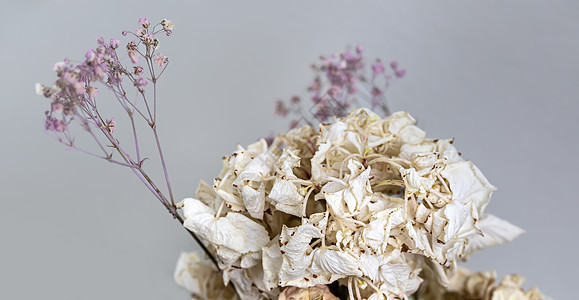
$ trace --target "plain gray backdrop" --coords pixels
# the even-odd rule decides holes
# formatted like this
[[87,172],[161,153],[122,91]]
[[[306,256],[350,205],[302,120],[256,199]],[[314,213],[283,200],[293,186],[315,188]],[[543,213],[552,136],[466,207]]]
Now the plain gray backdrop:
[[[95,46],[95,37],[120,37],[121,29],[136,29],[138,17],[148,16],[154,22],[168,17],[176,24],[173,37],[162,39],[160,51],[171,59],[165,78],[160,83],[159,126],[177,199],[192,196],[200,180],[212,181],[221,168],[221,156],[233,153],[236,143],[247,145],[260,137],[286,130],[287,122],[272,115],[274,98],[302,94],[312,77],[308,66],[320,55],[342,51],[346,45],[364,44],[367,58],[397,59],[408,75],[388,90],[388,101],[393,110],[408,110],[431,138],[456,138],[456,146],[465,158],[472,160],[498,189],[487,211],[524,228],[527,232],[512,243],[478,252],[467,265],[474,270],[496,270],[500,276],[516,272],[527,278],[526,287],[536,286],[555,299],[574,299],[577,268],[577,197],[579,161],[579,40],[579,1],[294,1],[288,2],[256,1],[52,1],[3,2],[0,12],[1,102],[2,118],[0,229],[0,299],[187,299],[187,294],[172,282],[174,266],[180,252],[198,250],[194,243],[129,170],[68,150],[43,133],[44,110],[48,108],[47,100],[34,94],[34,83],[53,83],[52,64],[66,57],[82,59],[86,50]],[[118,127],[128,126],[120,115]]]

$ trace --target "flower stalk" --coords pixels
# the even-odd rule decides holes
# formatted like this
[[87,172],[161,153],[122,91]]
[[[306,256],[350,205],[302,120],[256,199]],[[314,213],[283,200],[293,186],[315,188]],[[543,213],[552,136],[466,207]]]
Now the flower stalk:
[[[85,60],[78,64],[74,64],[67,59],[54,65],[54,70],[59,78],[51,88],[37,83],[36,88],[37,93],[51,100],[50,110],[46,111],[45,129],[52,137],[69,148],[130,169],[178,222],[183,225],[184,221],[178,212],[167,166],[157,128],[157,84],[168,65],[169,59],[157,51],[160,43],[157,36],[163,33],[169,36],[173,29],[172,23],[166,19],[151,28],[150,20],[142,17],[139,21],[139,28],[133,32],[124,30],[123,36],[130,35],[136,39],[126,43],[126,52],[129,62],[124,64],[121,54],[121,40],[112,39],[107,44],[102,37],[97,40],[99,46],[86,52]],[[116,138],[117,122],[113,117],[107,118],[102,115],[98,101],[99,90],[97,85],[101,85],[112,92],[118,103],[125,112],[129,122],[134,152],[132,153]],[[161,166],[168,198],[144,168],[144,163],[149,158],[143,157],[135,116],[145,122],[150,129],[154,139]],[[101,154],[97,154],[78,145],[73,137],[71,128],[76,122],[95,143]],[[199,245],[217,270],[221,271],[218,261],[195,233],[186,230]],[[152,83],[153,104],[147,97],[149,83]],[[137,94],[133,100],[127,94],[132,88]],[[233,290],[237,293],[235,286],[231,283]],[[145,66],[138,63],[144,60]]]

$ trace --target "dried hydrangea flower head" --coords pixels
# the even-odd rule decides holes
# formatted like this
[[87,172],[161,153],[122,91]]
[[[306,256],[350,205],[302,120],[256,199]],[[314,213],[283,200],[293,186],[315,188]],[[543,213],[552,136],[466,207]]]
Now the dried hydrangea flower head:
[[[439,287],[448,287],[458,259],[466,259],[476,250],[511,240],[522,233],[521,229],[484,211],[495,189],[472,162],[462,159],[450,140],[429,139],[407,112],[397,112],[384,119],[366,109],[357,109],[331,123],[320,125],[319,132],[306,125],[277,136],[270,146],[263,139],[245,148],[240,146],[231,156],[224,158],[222,171],[211,186],[201,182],[195,198],[189,198],[180,203],[186,219],[184,226],[207,241],[224,271],[223,280],[234,282],[243,299],[276,298],[284,287],[308,288],[337,282],[348,289],[353,297],[368,299],[406,299],[416,292],[423,281],[428,280]],[[434,274],[430,278],[422,274]]]
[[419,294],[422,299],[446,299],[450,300],[454,299],[459,300],[463,299],[476,300],[550,300],[550,298],[543,296],[536,287],[525,291],[521,287],[524,279],[516,274],[512,275],[506,276],[497,285],[495,272],[480,272],[474,273],[464,268],[458,268],[457,272],[451,278],[448,286],[444,288],[439,286],[427,285],[422,286]]

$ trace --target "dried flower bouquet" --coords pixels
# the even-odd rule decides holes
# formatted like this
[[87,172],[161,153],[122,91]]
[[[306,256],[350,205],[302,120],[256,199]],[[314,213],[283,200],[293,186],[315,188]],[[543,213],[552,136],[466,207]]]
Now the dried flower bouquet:
[[[309,89],[313,105],[307,110],[301,98],[293,96],[289,102],[276,101],[276,113],[283,116],[293,114],[289,132],[242,147],[223,159],[223,169],[211,185],[201,181],[195,197],[175,202],[158,134],[156,121],[157,83],[170,61],[158,51],[160,34],[171,35],[174,25],[167,19],[153,26],[147,18],[141,18],[136,32],[122,32],[135,38],[122,48],[120,40],[98,39],[98,47],[87,52],[85,59],[79,65],[67,60],[54,65],[58,78],[53,87],[36,85],[37,92],[52,101],[46,115],[45,128],[55,139],[69,147],[131,169],[134,173],[201,246],[209,263],[196,253],[183,253],[178,261],[174,279],[197,299],[544,299],[537,289],[521,289],[522,278],[516,275],[508,276],[497,284],[495,273],[473,273],[457,265],[480,249],[512,240],[523,232],[520,228],[484,211],[495,188],[472,162],[463,159],[453,145],[453,139],[430,139],[408,112],[389,113],[383,94],[392,80],[403,77],[405,73],[395,61],[386,66],[378,59],[371,66],[371,76],[366,76],[361,47],[325,58],[314,69],[317,75]],[[136,121],[145,122],[154,138],[164,177],[165,192],[146,172]],[[133,143],[120,143],[115,132],[118,123],[102,114],[97,84],[109,90],[127,115]],[[94,141],[99,152],[94,153],[77,145],[73,136],[72,124],[78,124]]]

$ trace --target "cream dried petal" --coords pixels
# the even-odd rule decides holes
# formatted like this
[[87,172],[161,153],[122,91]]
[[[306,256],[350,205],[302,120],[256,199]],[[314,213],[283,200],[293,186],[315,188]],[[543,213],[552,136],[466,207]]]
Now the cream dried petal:
[[393,299],[396,297],[406,299],[417,290],[422,282],[422,279],[418,276],[421,270],[420,268],[415,268],[404,262],[394,262],[381,265],[379,270],[380,290]]
[[272,188],[268,197],[272,200],[272,204],[279,210],[288,214],[294,215],[299,217],[303,216],[303,210],[305,198],[298,191],[298,187],[296,184],[284,179],[277,178]]
[[278,235],[262,248],[263,272],[264,272],[263,279],[265,287],[270,291],[275,288],[279,287],[279,273],[282,266],[283,261],[279,243],[279,236]]
[[350,169],[351,175],[348,183],[350,187],[345,194],[345,200],[348,207],[349,212],[353,213],[360,209],[363,205],[368,203],[370,201],[372,192],[369,180],[371,169],[370,167],[364,169],[364,166],[356,161],[350,160],[348,163],[348,168]]
[[[283,257],[282,265],[280,269],[279,276],[279,282],[280,286],[292,286],[305,287],[312,286],[318,284],[324,284],[329,282],[318,282],[309,279],[313,274],[308,270],[311,265],[313,256],[311,255],[306,255],[299,261],[291,263],[287,257]],[[322,279],[322,276],[318,276],[318,278]]]
[[418,153],[429,153],[436,152],[436,144],[431,141],[424,141],[423,143],[419,144],[403,144],[400,149],[400,152],[399,157],[406,160],[410,161],[412,158],[413,154]]
[[354,256],[348,252],[323,248],[319,248],[314,251],[311,269],[311,273],[319,275],[325,273],[329,275],[336,275],[344,277],[347,276],[362,276],[362,272],[358,269],[359,265],[359,258]]
[[339,298],[335,296],[331,293],[327,285],[320,284],[307,288],[302,288],[289,286],[285,288],[280,294],[278,300],[339,300]]
[[433,152],[415,152],[417,153],[412,153],[410,160],[411,160],[412,166],[418,170],[420,170],[428,168],[432,168],[436,163],[438,159],[438,157],[437,153]]
[[405,187],[407,192],[411,193],[415,193],[420,198],[424,198],[429,190],[431,189],[433,184],[434,184],[435,180],[434,178],[424,177],[419,174],[414,168],[404,169],[406,168],[400,168],[399,171],[404,181]]
[[263,226],[243,215],[238,213],[228,213],[226,217],[215,218],[215,212],[200,201],[196,199],[188,198],[183,201],[183,209],[185,218],[184,227],[185,227],[216,246],[225,247],[243,254],[244,253],[260,251],[262,246],[269,242],[268,234]]
[[351,173],[348,181],[348,185],[344,185],[338,182],[328,182],[322,189],[322,194],[334,213],[339,217],[346,217],[352,215],[369,203],[372,197],[372,192],[369,181],[370,171],[370,167],[361,172],[359,172],[365,168],[359,163],[351,160],[347,163]]
[[288,178],[295,178],[293,171],[293,167],[298,167],[300,164],[300,157],[295,154],[290,150],[284,147],[282,154],[277,162],[278,171],[277,173]]
[[414,245],[410,245],[412,252],[416,252],[420,251],[426,255],[429,256],[433,255],[432,251],[430,247],[429,239],[426,232],[424,228],[419,227],[418,229],[414,227],[411,222],[407,222],[405,228],[409,238],[411,239]]
[[217,269],[212,265],[203,261],[197,253],[181,253],[175,270],[174,277],[176,283],[197,297],[208,300],[229,299],[236,299],[235,293],[230,287],[226,287]]
[[[178,260],[174,275],[174,279],[178,285],[184,288],[191,293],[200,294],[202,290],[204,281],[198,279],[198,274],[199,268],[204,267],[201,259],[197,253],[186,253],[182,252]],[[211,272],[201,272],[204,273],[213,273]],[[217,276],[217,280],[221,279]]]
[[502,279],[500,283],[493,292],[491,300],[549,300],[549,298],[544,296],[535,288],[527,291],[523,290],[521,286],[525,279],[516,274],[512,275],[506,276]]
[[389,132],[393,134],[398,135],[401,130],[406,127],[410,125],[412,125],[416,123],[415,119],[409,115],[407,111],[403,111],[399,112],[396,112],[392,114],[386,119],[388,130]]
[[266,152],[268,149],[268,145],[266,140],[262,138],[261,139],[254,143],[247,146],[247,152],[251,155],[255,157],[258,154]]
[[191,198],[186,198],[181,202],[183,205],[183,212],[185,219],[183,225],[184,227],[200,236],[201,238],[209,241],[213,227],[215,223],[215,212],[210,208],[199,200]]
[[399,141],[400,141],[405,144],[420,144],[424,140],[426,133],[415,125],[410,125],[405,127],[397,134]]
[[305,223],[299,226],[291,228],[284,226],[280,236],[280,242],[283,246],[281,248],[283,254],[284,252],[284,258],[287,258],[292,264],[300,261],[305,257],[307,248],[310,242],[314,238],[323,238],[323,232],[327,225],[328,217],[328,213],[317,213],[311,215]]
[[380,262],[377,256],[367,253],[361,253],[360,258],[359,267],[363,275],[368,277],[369,278],[373,281],[377,280],[380,263]]
[[324,143],[320,144],[311,161],[312,181],[322,184],[327,182],[327,175],[326,168],[323,163],[326,159],[326,154],[331,147],[331,143],[327,142],[329,143]]
[[359,134],[351,129],[357,127],[351,123],[356,121],[349,117],[355,112],[353,110],[349,116],[343,122],[339,120],[329,125],[324,125],[320,126],[321,134],[320,142],[325,143],[329,143],[333,145],[339,146],[344,149],[352,153],[363,153],[363,149],[364,147]]
[[254,285],[251,279],[246,275],[246,270],[242,269],[231,269],[223,273],[228,273],[227,277],[228,281],[230,280],[235,285],[236,289],[240,296],[242,300],[259,299],[260,295],[259,291]]
[[265,177],[269,176],[275,162],[275,156],[271,152],[267,151],[262,153],[251,161],[247,165],[234,182],[235,185],[241,185],[243,180],[252,181],[262,181]]
[[490,200],[492,194],[496,189],[496,187],[492,186],[478,168],[471,161],[464,161],[458,163],[447,165],[441,173],[442,177],[448,180],[450,188],[452,192],[452,201],[457,201],[465,204],[472,201],[480,214],[484,209]]
[[195,196],[198,199],[208,206],[215,209],[215,206],[220,204],[221,200],[217,201],[218,196],[214,189],[208,184],[205,181],[201,180],[196,191]]
[[440,158],[448,160],[447,161],[447,163],[455,163],[463,161],[455,147],[452,145],[453,139],[447,139],[443,140],[439,140],[437,143],[437,150],[440,154]]
[[262,262],[262,253],[260,252],[250,252],[246,254],[245,254],[241,257],[241,261],[240,264],[241,268],[248,269],[253,267],[257,265]]
[[245,211],[245,208],[243,204],[243,199],[239,197],[235,194],[234,189],[230,180],[222,180],[216,178],[214,181],[214,189],[217,194],[227,205],[231,210],[236,211]]
[[363,229],[362,234],[362,239],[366,245],[370,247],[374,251],[382,250],[382,247],[386,246],[385,240],[386,238],[386,231],[390,232],[390,226],[386,225],[390,225],[387,218],[377,218],[370,221],[366,228]]
[[[241,248],[240,253],[255,252],[260,251],[263,246],[269,242],[269,237],[267,232],[265,228],[260,224],[239,213],[228,213],[226,218],[235,228],[240,229],[243,233],[244,242]],[[236,248],[231,247],[232,249]]]
[[312,215],[301,225],[296,227],[290,228],[283,226],[279,241],[283,260],[279,275],[281,285],[284,286],[290,285],[303,287],[328,283],[327,279],[320,276],[315,276],[308,270],[312,263],[313,254],[309,252],[311,248],[309,245],[313,238],[322,238],[327,225],[328,217],[328,213],[317,213]]
[[346,206],[344,202],[344,197],[343,192],[346,187],[342,184],[338,182],[329,182],[324,185],[319,195],[324,197],[322,198],[326,200],[326,204],[331,208],[332,213],[339,217],[343,217],[347,215],[347,210]]
[[458,202],[451,202],[442,209],[438,210],[433,216],[435,221],[436,226],[440,226],[442,223],[442,227],[435,228],[434,232],[438,233],[437,238],[442,241],[446,242],[456,237],[459,231],[465,223],[466,220],[469,215],[470,205],[465,204]]
[[224,246],[214,245],[216,249],[216,254],[219,259],[220,268],[221,267],[229,267],[238,262],[238,261],[242,256],[242,255],[239,251],[228,248]]
[[348,125],[344,122],[339,120],[329,125],[323,124],[320,125],[320,142],[324,143],[328,142],[332,144],[342,144],[345,136]]
[[258,219],[262,219],[264,211],[265,203],[265,185],[263,182],[259,185],[259,189],[255,189],[247,185],[242,185],[240,188],[243,199],[243,203],[248,213],[254,218]]
[[415,214],[415,217],[416,221],[422,223],[426,223],[429,218],[430,218],[432,212],[433,211],[428,208],[422,203],[420,203],[417,207]]
[[387,240],[390,235],[391,228],[399,225],[404,222],[404,210],[401,208],[397,208],[393,209],[390,209],[377,212],[372,217],[366,228],[362,229],[362,241],[373,250],[376,251],[383,252],[387,246]]
[[525,232],[520,228],[512,224],[507,221],[490,214],[487,214],[476,224],[481,231],[482,235],[475,235],[468,238],[468,244],[464,252],[465,259],[468,259],[474,252],[486,247],[502,244],[513,240]]

